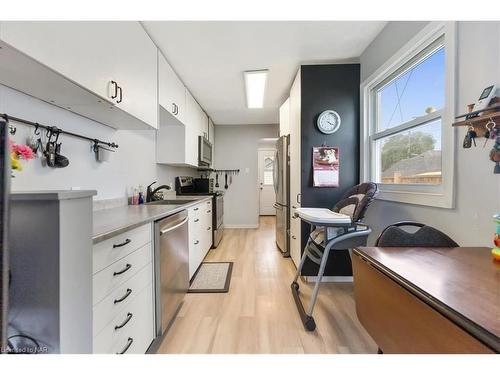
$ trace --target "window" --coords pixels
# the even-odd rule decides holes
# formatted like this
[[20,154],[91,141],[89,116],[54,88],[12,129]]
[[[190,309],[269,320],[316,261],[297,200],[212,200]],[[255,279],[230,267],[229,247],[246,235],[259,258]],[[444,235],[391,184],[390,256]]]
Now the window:
[[266,157],[264,161],[264,180],[263,184],[266,185],[273,185],[274,183],[274,162],[273,158],[267,157]]
[[375,181],[379,183],[408,184],[441,184],[441,114],[444,106],[445,90],[445,52],[443,44],[444,38],[439,39],[402,67],[401,71],[397,71],[390,75],[387,80],[372,89],[372,93],[375,97],[375,126],[376,130],[372,136],[375,143],[375,150],[374,157],[376,158]]
[[363,110],[363,119],[362,142],[364,143],[362,159],[362,176],[364,180],[374,181],[380,184],[381,199],[445,207],[452,207],[453,191],[453,152],[454,144],[451,124],[454,113],[454,24],[431,23],[361,86]]

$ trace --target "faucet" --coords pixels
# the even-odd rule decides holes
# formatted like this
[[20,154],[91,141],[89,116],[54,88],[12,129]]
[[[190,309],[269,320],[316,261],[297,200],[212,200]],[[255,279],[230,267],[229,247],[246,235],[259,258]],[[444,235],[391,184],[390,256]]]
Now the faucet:
[[152,186],[158,181],[154,181],[154,182],[147,186],[146,195],[146,203],[149,202],[153,201],[156,199],[154,197],[155,193],[162,189],[169,190],[171,189],[170,186],[166,185],[161,185],[156,188],[153,191]]

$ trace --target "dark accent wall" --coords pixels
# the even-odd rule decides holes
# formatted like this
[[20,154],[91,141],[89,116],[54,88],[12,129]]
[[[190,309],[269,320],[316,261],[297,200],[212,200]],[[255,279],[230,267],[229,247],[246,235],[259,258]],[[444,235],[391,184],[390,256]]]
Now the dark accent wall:
[[[319,207],[332,208],[335,204],[349,188],[359,183],[359,120],[360,106],[359,101],[360,79],[360,64],[331,64],[329,65],[306,65],[301,67],[301,199],[301,207]],[[317,188],[312,185],[312,147],[324,145],[339,147],[340,163],[339,188]],[[332,251],[325,272],[325,276],[352,276],[352,271],[350,258],[347,250],[343,251]],[[325,135],[318,130],[316,123],[319,114],[328,108],[337,111],[341,117],[341,127],[337,132],[331,135]],[[306,276],[317,276],[318,267],[315,263],[308,261],[304,266],[302,274]],[[302,250],[305,246],[310,230],[309,225],[302,223]]]

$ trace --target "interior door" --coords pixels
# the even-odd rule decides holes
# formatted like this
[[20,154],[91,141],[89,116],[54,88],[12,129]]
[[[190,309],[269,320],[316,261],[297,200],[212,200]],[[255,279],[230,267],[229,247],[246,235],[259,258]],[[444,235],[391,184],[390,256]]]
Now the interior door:
[[276,150],[270,149],[258,150],[259,166],[260,211],[260,215],[276,215],[274,204],[276,199],[276,195],[274,185],[274,177],[275,175],[274,170],[275,162],[274,164]]

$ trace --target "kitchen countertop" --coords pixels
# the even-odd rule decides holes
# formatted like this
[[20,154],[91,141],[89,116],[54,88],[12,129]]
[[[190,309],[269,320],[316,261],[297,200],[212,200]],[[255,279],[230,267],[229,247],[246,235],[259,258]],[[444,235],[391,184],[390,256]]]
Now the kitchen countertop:
[[16,201],[23,201],[30,200],[28,201],[39,200],[62,200],[77,199],[82,198],[91,197],[97,194],[97,191],[93,190],[37,190],[33,191],[13,191],[10,195],[10,199]]
[[93,242],[94,244],[105,240],[129,230],[144,224],[153,222],[164,217],[171,215],[204,201],[211,200],[212,196],[184,196],[169,200],[178,200],[183,201],[192,199],[192,203],[174,204],[170,205],[156,204],[150,204],[131,206],[126,206],[115,208],[94,211],[93,216]]

